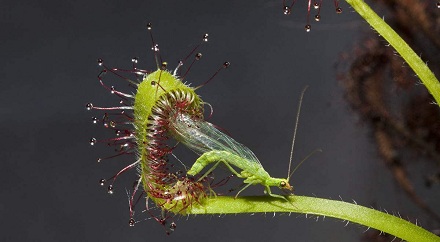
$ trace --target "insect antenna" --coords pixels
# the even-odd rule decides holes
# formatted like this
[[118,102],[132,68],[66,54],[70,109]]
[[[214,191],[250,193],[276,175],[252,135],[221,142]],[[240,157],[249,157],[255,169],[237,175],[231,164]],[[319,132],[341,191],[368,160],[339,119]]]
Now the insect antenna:
[[322,150],[320,149],[316,149],[313,151],[304,158],[294,169],[289,175],[289,178],[288,179],[292,176],[297,169],[301,166],[304,161],[305,161],[317,152],[322,152]]
[[[299,121],[300,113],[303,99],[306,89],[307,91],[308,86],[305,86],[301,93],[299,102],[298,107],[295,124],[293,137],[292,140],[291,150],[290,155],[290,159],[288,169],[288,175],[287,180],[290,180],[291,172],[290,173],[293,156],[294,147],[297,130],[298,125]],[[294,169],[295,171],[298,167],[304,160]]]

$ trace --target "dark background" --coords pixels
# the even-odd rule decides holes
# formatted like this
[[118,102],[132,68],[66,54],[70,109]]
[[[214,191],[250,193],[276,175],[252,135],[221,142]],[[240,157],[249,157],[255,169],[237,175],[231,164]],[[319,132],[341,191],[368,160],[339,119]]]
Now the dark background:
[[[148,69],[156,68],[150,51],[151,43],[145,26],[148,21],[153,22],[155,39],[160,45],[162,56],[174,68],[177,61],[188,53],[206,31],[211,39],[201,50],[203,57],[192,70],[187,80],[197,85],[208,79],[225,60],[231,61],[231,66],[208,85],[198,91],[202,98],[214,106],[212,122],[228,130],[234,138],[252,149],[272,176],[286,177],[291,139],[299,94],[306,84],[310,86],[305,96],[296,144],[294,165],[316,148],[324,150],[308,161],[296,172],[291,181],[298,195],[314,196],[352,201],[367,206],[375,205],[411,218],[426,219],[425,215],[413,205],[395,184],[386,167],[378,160],[374,145],[369,143],[368,129],[362,126],[344,101],[342,90],[335,78],[335,66],[341,52],[350,50],[361,33],[371,30],[345,3],[341,3],[344,13],[336,15],[332,1],[324,1],[321,23],[313,23],[312,32],[306,33],[303,28],[306,22],[306,1],[299,1],[290,17],[282,15],[282,1],[205,1],[175,0],[167,1],[2,1],[0,13],[1,122],[0,217],[0,241],[240,241],[348,241],[359,240],[366,228],[327,218],[318,222],[303,215],[243,215],[182,217],[177,220],[177,231],[167,237],[162,227],[151,219],[132,227],[128,226],[128,205],[125,189],[135,177],[134,173],[124,174],[113,197],[98,185],[99,178],[110,176],[122,166],[111,160],[96,164],[96,157],[111,155],[111,150],[102,145],[91,148],[88,141],[92,136],[100,138],[108,134],[103,128],[92,125],[90,121],[94,113],[85,111],[84,105],[89,101],[102,106],[109,106],[118,102],[97,81],[98,67],[95,60],[101,56],[109,66],[130,67],[132,57],[140,56],[139,66]],[[261,195],[263,187],[256,186],[243,193]],[[423,180],[415,177],[415,185],[421,185]],[[432,207],[436,201],[427,201]]]

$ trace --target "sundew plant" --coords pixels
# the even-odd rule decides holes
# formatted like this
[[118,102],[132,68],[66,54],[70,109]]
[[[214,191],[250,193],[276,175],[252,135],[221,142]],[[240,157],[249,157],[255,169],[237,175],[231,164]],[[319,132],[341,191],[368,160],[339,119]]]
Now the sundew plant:
[[[112,107],[98,107],[89,102],[85,107],[89,110],[98,110],[104,113],[102,118],[92,118],[93,123],[101,123],[107,128],[115,132],[116,137],[107,140],[91,139],[89,144],[107,143],[117,148],[116,156],[129,154],[136,157],[133,162],[108,179],[101,179],[100,184],[106,187],[111,195],[114,191],[114,182],[119,175],[131,169],[136,170],[138,176],[129,195],[129,225],[134,226],[138,221],[139,206],[164,227],[168,235],[177,228],[173,219],[174,215],[204,214],[279,213],[297,213],[321,217],[331,217],[375,229],[406,241],[440,241],[440,237],[411,222],[396,216],[353,203],[314,197],[299,196],[292,193],[293,187],[289,182],[290,168],[286,178],[275,178],[265,171],[263,166],[251,150],[205,120],[206,108],[211,109],[210,105],[201,99],[195,91],[210,81],[223,69],[229,67],[230,62],[224,62],[208,81],[198,86],[193,87],[185,83],[187,74],[195,62],[202,58],[202,54],[198,52],[199,44],[172,70],[168,70],[168,64],[161,58],[159,46],[151,35],[157,66],[156,71],[147,71],[137,67],[138,58],[132,58],[133,66],[129,69],[110,68],[102,59],[98,59],[98,64],[104,68],[98,77],[102,86],[121,99],[120,105]],[[398,34],[362,0],[346,0],[349,5],[381,36],[391,45],[414,71],[438,104],[440,103],[440,84],[431,70]],[[218,165],[226,166],[232,175],[243,181],[244,186],[231,196],[216,194],[217,187],[223,186],[231,177],[218,178],[213,175]],[[187,168],[172,154],[176,146],[184,146],[195,152],[199,157]],[[104,75],[111,73],[126,81],[133,89],[132,93],[122,92],[104,83]],[[241,196],[240,192],[252,185],[264,186],[266,194],[259,196]],[[322,1],[309,1],[305,31],[311,31],[310,10],[313,6],[319,10]],[[295,2],[282,1],[284,14],[291,14]],[[271,187],[277,187],[288,192],[285,194],[277,194],[271,191]],[[336,13],[342,13],[337,1],[334,1]],[[202,43],[208,41],[208,33],[202,36]],[[313,17],[316,21],[320,20],[319,12]],[[147,27],[151,34],[152,25],[148,23]]]

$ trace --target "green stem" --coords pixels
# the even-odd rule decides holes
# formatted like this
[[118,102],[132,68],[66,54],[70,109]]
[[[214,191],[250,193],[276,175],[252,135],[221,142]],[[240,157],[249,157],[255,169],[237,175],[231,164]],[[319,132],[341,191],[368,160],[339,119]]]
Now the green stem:
[[439,237],[422,228],[403,219],[369,208],[350,203],[313,197],[297,196],[292,196],[288,197],[290,202],[268,196],[240,197],[236,198],[223,196],[218,196],[214,198],[210,198],[203,202],[203,205],[194,205],[185,212],[191,214],[226,214],[249,213],[268,213],[277,212],[290,213],[290,212],[337,218],[377,229],[407,241],[440,241]]
[[434,98],[439,106],[440,104],[440,84],[434,74],[422,60],[400,36],[362,0],[346,0],[360,16],[366,20],[386,41],[388,41],[409,65],[418,76],[423,83]]

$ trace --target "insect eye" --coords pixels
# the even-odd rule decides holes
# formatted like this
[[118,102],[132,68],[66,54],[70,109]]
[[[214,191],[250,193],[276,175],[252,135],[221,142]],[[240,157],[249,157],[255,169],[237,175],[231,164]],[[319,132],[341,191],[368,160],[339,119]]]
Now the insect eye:
[[285,181],[281,181],[280,184],[281,187],[285,187],[286,186],[286,182]]

